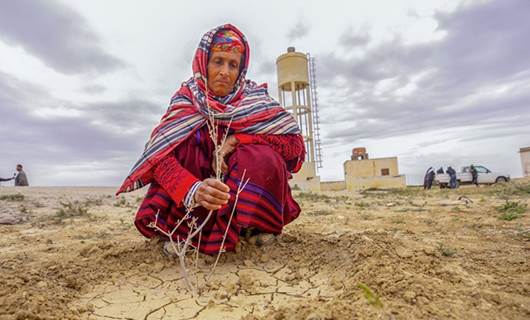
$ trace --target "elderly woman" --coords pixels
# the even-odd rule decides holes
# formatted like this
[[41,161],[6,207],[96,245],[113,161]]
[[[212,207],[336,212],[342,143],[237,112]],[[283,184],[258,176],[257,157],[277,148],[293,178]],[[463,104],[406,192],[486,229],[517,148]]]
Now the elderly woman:
[[[284,226],[299,216],[300,208],[292,197],[288,183],[291,173],[299,170],[305,157],[304,143],[295,119],[268,94],[266,84],[259,85],[245,78],[250,58],[250,50],[244,35],[234,26],[228,24],[213,29],[202,37],[193,61],[193,77],[186,81],[172,97],[169,108],[159,124],[153,131],[142,156],[133,167],[117,194],[132,191],[150,183],[149,189],[136,215],[135,225],[145,237],[165,236],[153,227],[156,220],[157,227],[165,231],[172,231],[189,209],[193,208],[192,215],[202,223],[211,209],[215,212],[203,228],[200,241],[192,239],[202,253],[213,254],[220,252],[223,235],[228,226],[224,249],[228,251],[234,249],[241,236],[253,239],[258,245],[263,244],[281,232]],[[209,134],[207,123],[209,113],[213,115],[219,127],[219,140],[228,129],[228,136],[220,152],[223,181],[216,180],[213,168],[215,144]],[[231,223],[228,223],[235,201],[235,194],[244,173],[250,180],[239,196]],[[175,240],[182,241],[188,234],[189,229],[186,223],[181,223],[174,235]]]

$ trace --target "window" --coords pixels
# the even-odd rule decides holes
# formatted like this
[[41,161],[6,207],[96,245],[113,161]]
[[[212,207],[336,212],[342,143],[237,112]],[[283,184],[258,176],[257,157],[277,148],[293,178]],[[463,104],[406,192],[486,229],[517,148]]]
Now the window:
[[385,168],[381,169],[381,175],[383,176],[387,176],[391,173],[390,172],[388,168]]
[[482,166],[475,166],[476,169],[478,173],[488,173],[489,171],[488,169]]

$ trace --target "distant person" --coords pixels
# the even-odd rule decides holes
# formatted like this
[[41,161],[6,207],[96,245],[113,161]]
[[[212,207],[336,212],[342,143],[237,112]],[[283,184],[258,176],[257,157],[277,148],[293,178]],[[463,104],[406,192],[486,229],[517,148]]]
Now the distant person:
[[438,174],[444,174],[445,173],[443,167],[441,167],[435,172]]
[[424,179],[424,190],[428,190],[432,188],[432,185],[434,181],[435,176],[435,172],[433,168],[431,166],[426,172]]
[[479,186],[478,181],[478,173],[476,169],[472,163],[470,166],[470,171],[472,178],[472,183],[476,185],[477,187]]
[[28,180],[26,174],[23,169],[23,167],[21,164],[17,164],[16,169],[16,170],[18,173],[15,177],[15,186],[29,186]]
[[449,184],[451,189],[453,189],[457,188],[457,182],[456,171],[450,166],[449,166],[446,171],[450,178]]

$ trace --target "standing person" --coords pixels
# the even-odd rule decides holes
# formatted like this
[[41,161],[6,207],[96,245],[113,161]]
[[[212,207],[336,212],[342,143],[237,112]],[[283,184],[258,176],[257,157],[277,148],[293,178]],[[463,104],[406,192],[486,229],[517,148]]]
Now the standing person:
[[29,186],[28,180],[26,174],[23,169],[23,167],[21,164],[17,164],[16,169],[16,170],[18,173],[15,177],[15,186]]
[[478,181],[478,172],[472,163],[470,166],[470,171],[472,178],[472,183],[476,185],[477,187],[479,186]]
[[[175,241],[184,241],[188,235],[188,223],[178,223],[187,216],[187,208],[194,208],[191,214],[199,226],[205,223],[201,236],[190,239],[205,254],[217,254],[220,250],[233,251],[242,235],[258,246],[267,243],[282,231],[283,227],[298,217],[301,209],[292,196],[288,181],[292,173],[299,171],[305,157],[305,149],[300,130],[294,118],[268,94],[266,84],[260,85],[245,78],[249,62],[249,46],[243,34],[234,26],[227,24],[207,32],[202,38],[196,51],[192,66],[192,75],[173,96],[166,114],[162,118],[161,123],[154,129],[142,155],[134,166],[117,193],[128,192],[151,184],[135,218],[135,226],[147,238],[160,237],[167,241],[167,237],[156,229],[176,230],[173,236]],[[211,167],[215,160],[214,150],[219,141],[213,141],[208,130],[207,121],[212,116],[218,124],[219,137],[228,134],[225,144],[220,150],[223,181],[211,177],[217,172]],[[249,181],[239,195],[233,218],[229,224],[237,189],[244,172]],[[226,241],[222,249],[221,245],[226,230]],[[210,219],[206,220],[210,210],[214,212]]]
[[450,166],[449,166],[446,171],[450,178],[450,188],[453,189],[457,188],[457,184],[456,171]]
[[434,171],[432,167],[428,167],[430,168],[426,171],[424,178],[424,190],[430,189],[432,186],[432,185],[434,178]]
[[432,187],[435,177],[435,173],[434,169],[430,171],[429,171],[427,175],[427,188],[429,191]]

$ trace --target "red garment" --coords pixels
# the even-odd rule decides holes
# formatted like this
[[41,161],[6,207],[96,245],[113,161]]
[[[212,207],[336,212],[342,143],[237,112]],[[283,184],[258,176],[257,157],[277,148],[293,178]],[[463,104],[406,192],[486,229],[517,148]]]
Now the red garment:
[[[209,254],[216,254],[221,248],[221,241],[226,230],[233,206],[237,188],[245,170],[245,177],[250,179],[244,190],[240,193],[236,210],[228,231],[224,249],[228,251],[233,250],[239,239],[241,228],[256,228],[264,232],[279,234],[285,225],[297,218],[301,209],[292,197],[288,182],[290,171],[299,166],[298,159],[303,159],[303,142],[298,155],[291,154],[294,158],[288,161],[279,154],[288,155],[287,149],[278,149],[276,145],[262,144],[247,144],[241,143],[227,159],[228,170],[224,181],[230,188],[231,197],[228,204],[215,212],[203,229],[199,251]],[[155,178],[135,218],[135,225],[145,237],[164,236],[150,225],[154,223],[158,212],[158,227],[167,232],[173,229],[186,212],[181,203],[182,197],[175,201],[176,191],[172,191],[172,195],[165,191],[169,183],[180,186],[179,176],[186,181],[190,175],[201,180],[212,176],[213,172],[211,168],[214,147],[207,130],[205,126],[177,147],[173,153],[176,162],[181,166],[177,170],[172,160],[164,161],[162,166],[156,169]],[[174,239],[179,242],[186,238],[189,229],[186,223],[182,223],[174,234]],[[204,207],[196,207],[192,213],[202,223],[209,212]],[[302,139],[288,136],[284,139],[295,145]],[[179,171],[179,175],[170,175],[170,168]],[[191,241],[194,245],[198,244],[197,237]],[[172,179],[161,178],[167,173]],[[158,180],[167,186],[158,185]]]
[[[159,123],[152,132],[143,153],[133,166],[117,193],[128,192],[138,189],[152,182],[151,172],[155,166],[181,143],[205,125],[211,114],[215,116],[216,122],[221,126],[229,126],[234,132],[282,135],[289,134],[300,134],[300,129],[294,117],[269,95],[266,84],[259,85],[245,77],[250,60],[250,47],[241,31],[232,25],[226,24],[213,29],[203,36],[196,51],[192,64],[193,76],[183,83],[179,90],[171,98],[170,105]],[[220,31],[229,31],[237,34],[245,48],[241,63],[239,74],[232,93],[225,97],[217,97],[208,89],[205,81],[208,77],[207,69],[213,37]]]
[[[303,139],[300,135],[262,135],[240,134],[234,134],[238,140],[240,145],[249,144],[257,144],[266,145],[270,147],[282,157],[286,163],[290,172],[297,172],[300,168],[305,156],[305,151]],[[174,202],[180,206],[188,191],[194,183],[200,180],[183,167],[180,164],[176,159],[174,154],[170,153],[157,165],[154,174],[154,179],[168,194],[172,198]]]

